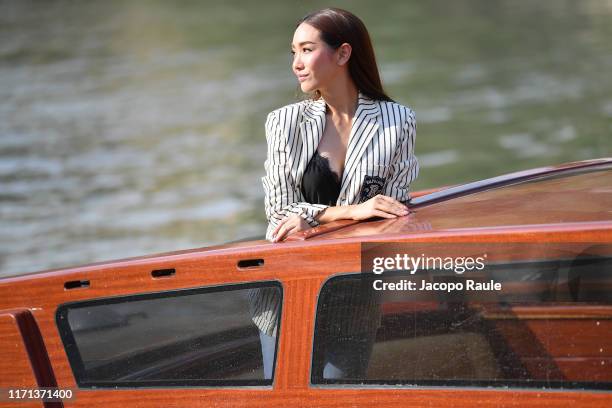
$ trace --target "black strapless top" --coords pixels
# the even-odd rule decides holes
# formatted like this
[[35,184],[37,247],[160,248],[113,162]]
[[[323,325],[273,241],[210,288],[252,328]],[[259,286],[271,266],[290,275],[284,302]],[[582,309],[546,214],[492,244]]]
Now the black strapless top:
[[319,204],[335,206],[340,192],[341,183],[338,175],[331,170],[328,159],[319,155],[318,151],[315,151],[305,170],[301,185],[301,190],[306,202],[314,204]]

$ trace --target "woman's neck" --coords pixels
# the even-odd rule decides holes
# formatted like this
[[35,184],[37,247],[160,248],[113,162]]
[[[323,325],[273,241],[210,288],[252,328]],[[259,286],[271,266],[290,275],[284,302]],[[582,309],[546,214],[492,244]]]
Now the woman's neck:
[[354,116],[358,105],[358,97],[359,93],[357,88],[351,80],[342,80],[336,81],[329,89],[320,90],[321,96],[325,101],[332,117],[342,120],[346,120],[350,121]]

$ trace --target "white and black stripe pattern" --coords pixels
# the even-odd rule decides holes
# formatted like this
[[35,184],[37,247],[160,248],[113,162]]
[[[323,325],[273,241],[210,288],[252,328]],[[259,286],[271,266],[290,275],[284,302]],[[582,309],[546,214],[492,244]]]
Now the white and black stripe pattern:
[[[359,100],[349,138],[340,194],[336,205],[358,204],[365,177],[379,177],[385,180],[382,193],[403,202],[409,201],[409,185],[417,177],[419,168],[414,152],[414,145],[416,133],[416,122],[414,112],[407,107],[391,102],[372,100],[360,93]],[[298,214],[312,226],[319,225],[315,218],[327,205],[305,203],[300,190],[300,185],[304,172],[320,141],[325,125],[325,101],[321,99],[315,101],[309,100],[286,106],[269,113],[265,126],[268,148],[267,159],[265,163],[266,175],[262,180],[265,192],[265,210],[269,222],[266,238],[271,240],[271,233],[281,220],[291,214]],[[330,327],[335,327],[341,335],[374,331],[378,324],[380,310],[372,299],[366,301],[356,298],[350,286],[334,298],[355,312],[352,319],[331,318]],[[280,295],[276,290],[256,289],[248,293],[253,321],[260,330],[269,335],[276,335],[280,306]]]
[[280,314],[281,300],[280,290],[275,287],[260,288],[249,289],[248,293],[249,307],[252,319],[255,325],[264,333],[270,336],[276,336]]
[[[358,204],[364,181],[369,177],[378,177],[384,180],[381,193],[407,203],[410,183],[418,176],[418,163],[414,154],[414,144],[416,133],[415,115],[411,109],[393,102],[371,100],[360,92],[359,101],[349,138],[339,198],[336,205]],[[300,184],[307,165],[318,146],[325,126],[325,100],[307,100],[275,110],[268,115],[265,127],[268,150],[265,165],[266,175],[262,178],[265,194],[265,211],[269,223],[266,238],[271,240],[271,233],[281,220],[292,214],[298,214],[312,226],[317,226],[316,216],[328,206],[304,202],[300,189]]]

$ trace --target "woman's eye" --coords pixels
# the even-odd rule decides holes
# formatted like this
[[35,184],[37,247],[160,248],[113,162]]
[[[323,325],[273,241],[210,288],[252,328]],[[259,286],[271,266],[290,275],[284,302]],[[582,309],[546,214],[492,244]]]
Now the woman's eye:
[[308,48],[304,48],[303,51],[304,52],[309,52],[312,50]]

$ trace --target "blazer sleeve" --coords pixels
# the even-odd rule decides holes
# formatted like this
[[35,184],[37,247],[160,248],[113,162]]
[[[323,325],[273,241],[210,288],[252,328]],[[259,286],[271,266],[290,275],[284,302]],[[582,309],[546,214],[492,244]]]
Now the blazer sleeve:
[[414,111],[408,109],[406,120],[403,124],[402,129],[402,136],[398,151],[395,153],[393,163],[391,167],[390,177],[385,187],[384,194],[392,197],[403,203],[409,202],[409,190],[410,184],[417,178],[419,171],[419,167],[417,159],[414,153],[414,148],[416,133],[416,120]]
[[281,126],[275,110],[268,115],[265,126],[267,145],[267,158],[264,164],[266,174],[262,179],[265,196],[265,210],[268,222],[268,226],[265,239],[271,239],[271,233],[281,220],[293,214],[300,215],[312,228],[320,224],[315,218],[319,213],[328,207],[327,205],[313,204],[301,201],[302,197],[291,174],[291,164],[289,156],[291,147],[288,142],[286,129]]

